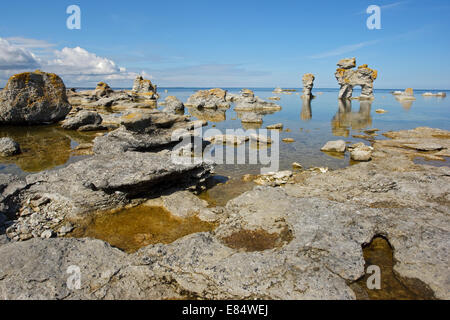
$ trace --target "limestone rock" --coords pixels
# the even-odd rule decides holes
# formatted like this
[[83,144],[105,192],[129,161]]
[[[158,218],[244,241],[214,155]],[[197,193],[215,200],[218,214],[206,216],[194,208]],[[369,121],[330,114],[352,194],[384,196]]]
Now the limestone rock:
[[281,123],[276,124],[270,125],[266,127],[269,130],[283,130],[284,125]]
[[98,126],[102,123],[103,119],[100,114],[94,111],[80,111],[73,116],[69,118],[65,118],[67,119],[62,123],[61,127],[68,130],[75,130],[79,129],[84,126],[91,125]]
[[226,100],[227,95],[227,91],[219,88],[207,90],[201,90],[190,96],[186,104],[188,106],[198,108],[203,108],[212,109],[223,108],[227,109],[230,108],[230,103]]
[[16,155],[22,152],[21,151],[19,144],[12,139],[7,137],[5,138],[0,138],[0,156],[4,157],[8,157]]
[[356,67],[356,58],[346,58],[341,60],[340,60],[337,65],[339,67],[343,69],[351,69],[355,67]]
[[361,86],[361,94],[360,99],[374,99],[373,90],[373,83],[377,78],[377,71],[369,68],[366,64],[360,66],[356,69],[351,69],[356,66],[356,59],[354,58],[352,59],[345,59],[341,60],[338,64],[339,68],[337,70],[335,74],[337,80],[340,86],[339,99],[348,99],[352,98],[353,88],[356,86]]
[[108,96],[114,92],[109,86],[109,85],[103,82],[99,82],[96,87],[94,93],[97,97],[103,97]]
[[314,84],[315,76],[312,74],[305,74],[302,79],[303,85],[303,97],[312,97],[312,93],[311,92],[313,88]]
[[353,145],[350,152],[351,155],[351,159],[355,161],[370,161],[372,157],[373,147],[367,146],[365,144],[361,143],[362,144]]
[[6,86],[0,93],[0,123],[16,125],[25,124],[40,124],[57,122],[65,117],[70,112],[71,107],[67,99],[65,86],[60,77],[55,74],[46,73],[39,71],[35,71],[15,75],[10,78]]
[[164,102],[165,107],[162,111],[167,113],[174,114],[184,114],[185,107],[184,106],[183,102],[180,101],[180,100],[173,96],[167,96]]
[[149,80],[144,79],[142,76],[137,76],[135,80],[133,85],[132,92],[140,94],[147,94],[154,98],[156,98],[157,92],[157,86],[152,84],[153,83]]
[[325,144],[321,149],[321,151],[329,152],[333,152],[344,153],[346,149],[346,145],[345,141],[341,140],[336,140],[338,141],[330,141]]

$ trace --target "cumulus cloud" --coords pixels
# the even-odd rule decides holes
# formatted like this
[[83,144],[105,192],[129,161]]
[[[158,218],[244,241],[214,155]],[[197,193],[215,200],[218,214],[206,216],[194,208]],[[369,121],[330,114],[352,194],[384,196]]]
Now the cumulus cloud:
[[31,52],[24,48],[19,47],[12,44],[8,41],[4,39],[0,38],[0,70],[6,71],[9,70],[18,70],[38,67],[39,63],[37,57]]
[[[0,38],[0,79],[3,83],[12,75],[19,72],[30,71],[38,68],[44,71],[56,73],[61,76],[67,85],[73,86],[94,84],[99,81],[104,80],[117,81],[134,79],[138,73],[128,71],[124,68],[119,66],[113,61],[107,58],[99,56],[80,47],[70,48],[66,47],[60,50],[53,50],[53,45],[45,41],[16,37],[5,39]],[[143,72],[144,77],[151,78],[147,73]],[[46,54],[39,54],[44,50]]]

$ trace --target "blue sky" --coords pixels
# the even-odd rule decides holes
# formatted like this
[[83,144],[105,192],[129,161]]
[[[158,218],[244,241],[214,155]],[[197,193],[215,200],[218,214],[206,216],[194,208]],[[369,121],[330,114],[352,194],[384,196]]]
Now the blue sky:
[[[333,1],[255,1],[251,0],[205,1],[91,1],[5,1],[0,12],[0,87],[12,73],[39,68],[60,74],[68,86],[91,86],[102,79],[117,87],[130,87],[133,79],[139,72],[160,86],[229,87],[301,87],[302,73],[315,73],[317,87],[337,87],[334,75],[337,60],[355,56],[358,64],[368,64],[379,71],[379,78],[375,84],[375,88],[397,88],[450,89],[450,19],[450,0],[411,1],[359,0]],[[81,6],[81,30],[66,29],[66,8],[73,4]],[[381,6],[382,30],[368,30],[366,8],[373,4]]]

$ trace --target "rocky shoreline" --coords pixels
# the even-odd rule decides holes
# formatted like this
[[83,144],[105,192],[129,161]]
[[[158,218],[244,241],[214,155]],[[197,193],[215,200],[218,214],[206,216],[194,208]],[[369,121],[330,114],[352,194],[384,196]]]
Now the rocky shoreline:
[[[221,206],[211,207],[193,193],[203,188],[207,178],[214,173],[214,165],[205,161],[174,164],[171,157],[173,153],[190,158],[194,152],[192,143],[173,149],[184,138],[193,136],[195,129],[206,125],[205,121],[193,121],[182,113],[185,107],[218,116],[233,103],[242,123],[262,123],[263,115],[281,110],[280,105],[257,98],[251,90],[243,89],[240,94],[231,94],[221,89],[199,91],[183,103],[175,97],[166,98],[163,112],[151,107],[158,99],[157,87],[148,80],[137,77],[131,92],[116,92],[103,82],[92,92],[67,91],[58,76],[38,72],[13,78],[0,97],[0,110],[6,110],[1,120],[13,123],[58,122],[66,130],[99,132],[88,148],[90,156],[66,167],[28,175],[25,179],[0,173],[0,299],[356,299],[355,284],[365,276],[364,247],[380,236],[388,240],[395,259],[394,272],[406,287],[416,282],[439,299],[449,299],[450,280],[448,270],[450,235],[450,169],[413,163],[416,156],[434,160],[449,157],[450,131],[428,128],[384,133],[386,140],[374,140],[370,147],[363,144],[347,146],[345,141],[331,142],[323,147],[323,151],[344,153],[347,149],[358,163],[347,168],[331,171],[321,168],[305,170],[298,163],[294,172],[281,172],[247,178],[260,185]],[[134,253],[123,252],[98,239],[70,238],[71,232],[86,220],[104,211],[132,208],[145,203],[149,206],[161,207],[177,219],[195,218],[214,225],[213,231],[189,234],[171,243],[144,246]],[[364,66],[352,71],[356,60],[341,61],[337,76],[344,84],[340,94],[350,99],[353,85],[364,85],[365,98],[371,99],[376,72]],[[72,266],[80,267],[81,287],[73,291],[67,287],[67,269]],[[313,74],[303,77],[308,86],[304,93],[304,100],[312,100]],[[202,143],[236,143],[236,137],[218,136]],[[120,110],[119,118],[102,112],[105,107]],[[243,138],[271,144],[269,140],[253,136]],[[13,142],[5,140],[5,150]],[[284,125],[276,124],[272,129],[280,129]],[[18,104],[12,110],[10,100]]]

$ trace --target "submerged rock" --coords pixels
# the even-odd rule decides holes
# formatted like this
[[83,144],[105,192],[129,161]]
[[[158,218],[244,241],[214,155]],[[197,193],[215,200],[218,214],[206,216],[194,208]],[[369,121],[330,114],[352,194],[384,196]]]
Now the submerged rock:
[[341,87],[339,94],[339,99],[348,99],[352,98],[353,90],[354,86],[361,86],[361,94],[360,99],[374,99],[373,90],[373,83],[377,78],[377,71],[369,68],[366,64],[359,66],[356,70],[351,68],[353,68],[356,66],[356,57],[351,59],[344,59],[338,62],[338,68],[335,74],[336,78],[338,82]]
[[[400,146],[403,140],[410,145],[412,138],[423,144],[426,140],[446,147],[449,131],[427,128],[388,133],[392,140],[390,147],[381,140],[374,144],[373,160],[338,170],[317,174],[315,170],[272,174],[273,179],[288,182],[281,187],[258,187],[230,201],[223,207],[214,209],[212,218],[219,226],[211,232],[191,234],[170,244],[149,245],[132,254],[127,254],[99,240],[85,239],[37,239],[0,245],[0,297],[8,299],[184,299],[192,297],[209,299],[356,299],[352,284],[366,274],[363,248],[376,237],[383,236],[392,245],[395,273],[406,287],[415,282],[431,291],[440,299],[449,299],[450,286],[448,270],[450,224],[448,198],[450,190],[449,167],[437,167],[414,164],[405,154]],[[110,162],[107,158],[97,159],[98,165],[92,163],[83,170],[73,168],[59,174],[47,173],[47,178],[28,180],[30,191],[48,190],[50,201],[33,198],[30,202],[41,207],[40,213],[47,214],[54,203],[54,193],[65,194],[59,201],[78,195],[81,207],[87,195],[80,187],[70,197],[67,192],[76,181],[87,180],[98,186],[114,185],[104,203],[109,204],[117,188],[129,189],[129,181],[147,181],[149,172],[162,173],[147,169],[158,159],[145,159],[150,155],[142,154],[143,164],[130,159],[130,165],[123,161],[124,173],[114,177],[97,166],[108,167]],[[200,215],[206,204],[184,192],[162,200],[181,216]],[[67,271],[70,266],[82,266],[82,281],[80,290],[67,290]],[[60,179],[76,173],[78,177],[56,184],[52,190],[48,178]],[[141,175],[138,170],[144,165],[146,173]],[[183,198],[189,204],[183,208]],[[163,176],[159,181],[165,183]]]
[[46,73],[39,71],[29,72],[13,75],[9,80],[5,87],[0,93],[0,123],[5,124],[19,125],[26,124],[43,124],[56,122],[63,119],[70,112],[71,108],[66,95],[66,88],[60,77],[55,74]]
[[321,149],[321,151],[329,152],[333,152],[344,153],[346,149],[346,145],[345,141],[341,140],[336,140],[338,141],[330,141],[325,144]]
[[21,151],[19,144],[12,139],[7,137],[5,138],[0,138],[0,156],[4,157],[8,157],[16,155],[22,152]]

